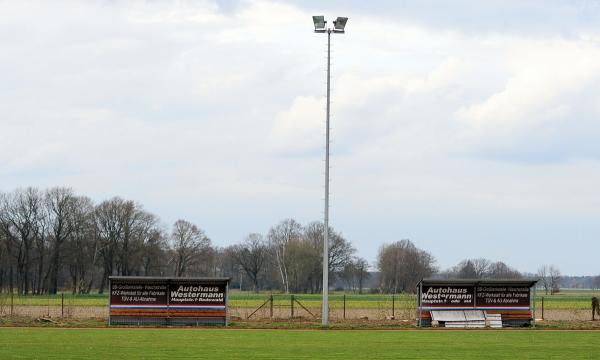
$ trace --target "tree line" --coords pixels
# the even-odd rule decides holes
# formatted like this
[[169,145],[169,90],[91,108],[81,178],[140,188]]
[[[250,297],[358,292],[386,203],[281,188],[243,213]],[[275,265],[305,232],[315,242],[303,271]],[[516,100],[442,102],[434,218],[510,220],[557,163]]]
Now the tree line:
[[[234,286],[245,285],[245,289],[260,290],[267,289],[288,292],[321,292],[323,233],[323,223],[315,221],[303,226],[291,218],[274,225],[266,234],[252,233],[238,243],[227,247],[216,247],[201,228],[189,221],[177,220],[168,232],[157,216],[147,211],[137,202],[116,197],[95,204],[89,197],[76,195],[71,188],[59,187],[41,189],[31,187],[0,194],[0,291],[16,291],[21,294],[52,294],[67,288],[74,293],[105,292],[110,275],[133,276],[213,276],[232,277]],[[353,245],[339,233],[330,227],[329,271],[332,277],[348,284],[348,288],[360,287],[368,271],[368,263],[357,256]]]
[[[292,219],[285,219],[274,225],[264,234],[252,232],[235,244],[223,247],[215,246],[205,231],[192,222],[180,218],[168,230],[156,215],[149,212],[138,202],[116,197],[95,204],[90,197],[75,194],[71,188],[57,187],[42,189],[30,187],[0,194],[0,291],[16,291],[21,294],[53,294],[59,291],[70,291],[81,294],[106,291],[109,276],[208,276],[229,277],[233,280],[230,286],[246,290],[316,293],[322,291],[323,222],[316,221],[303,225]],[[522,276],[518,271],[501,262],[493,262],[486,259],[466,259],[451,269],[440,271],[432,254],[419,248],[408,239],[381,245],[375,264],[371,264],[357,255],[352,243],[333,228],[329,228],[329,274],[335,287],[362,293],[369,281],[371,291],[389,293],[414,292],[416,283],[422,278],[435,276],[444,278],[518,278]],[[553,276],[543,287],[556,290],[560,275],[555,267],[545,267],[545,271]]]

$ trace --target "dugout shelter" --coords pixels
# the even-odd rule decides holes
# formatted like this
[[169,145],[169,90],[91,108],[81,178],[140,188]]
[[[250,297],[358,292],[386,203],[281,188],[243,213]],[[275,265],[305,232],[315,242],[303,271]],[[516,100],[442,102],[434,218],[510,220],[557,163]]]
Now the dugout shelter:
[[109,325],[141,325],[188,326],[227,325],[228,313],[228,285],[231,278],[193,277],[188,278],[180,277],[149,277],[127,276],[110,276],[109,281]]
[[417,285],[417,326],[428,327],[433,326],[459,328],[510,327],[535,326],[535,300],[537,279],[496,279],[492,280],[446,279],[422,279]]

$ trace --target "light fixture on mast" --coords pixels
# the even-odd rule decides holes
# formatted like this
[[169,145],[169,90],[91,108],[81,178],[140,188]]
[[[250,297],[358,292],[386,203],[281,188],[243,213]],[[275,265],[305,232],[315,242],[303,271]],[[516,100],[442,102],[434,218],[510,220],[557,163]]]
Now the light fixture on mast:
[[348,18],[346,17],[338,17],[333,23],[333,28],[328,28],[324,16],[313,16],[314,30],[315,33],[326,33],[328,38],[327,43],[327,91],[326,114],[326,146],[325,169],[325,199],[324,210],[323,251],[323,290],[322,313],[322,325],[327,327],[329,318],[328,297],[328,290],[329,286],[328,277],[329,266],[328,249],[329,211],[329,160],[330,138],[330,63],[331,33],[345,33],[345,28]]

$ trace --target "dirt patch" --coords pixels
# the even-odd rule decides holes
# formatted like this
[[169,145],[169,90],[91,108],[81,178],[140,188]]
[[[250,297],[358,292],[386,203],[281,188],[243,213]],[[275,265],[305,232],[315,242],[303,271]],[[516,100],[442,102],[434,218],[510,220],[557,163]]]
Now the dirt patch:
[[[12,311],[13,316],[36,318],[46,317],[51,318],[96,319],[108,319],[108,307],[104,306],[13,306]],[[417,312],[413,309],[397,309],[392,314],[392,309],[347,309],[344,314],[343,309],[330,309],[330,319],[334,321],[354,320],[369,321],[414,321]],[[292,317],[291,307],[274,307],[272,318],[269,306],[259,310],[250,316],[256,309],[252,308],[231,307],[228,314],[237,321],[244,321],[248,319],[254,321],[271,320],[280,320],[289,321]],[[544,321],[591,321],[591,310],[544,310]],[[304,309],[297,305],[293,312],[293,317],[315,320],[321,317],[321,308],[312,308]],[[6,316],[11,315],[11,307],[0,307],[0,316]],[[537,310],[535,318],[542,319],[541,311]]]
[[[544,320],[555,321],[591,321],[591,310],[545,310],[543,315]],[[542,319],[541,311],[536,311],[536,318]]]
[[10,315],[19,317],[42,318],[40,317],[55,318],[64,318],[91,319],[97,318],[106,319],[108,318],[108,307],[68,306],[63,307],[59,306],[14,306],[12,309],[12,314],[10,308],[5,308],[0,314],[3,315]]
[[[392,318],[396,320],[412,320],[416,318],[416,314],[415,310],[399,309],[392,312],[392,310],[364,309],[347,309],[344,313],[344,309],[330,309],[330,318],[334,320],[354,319],[373,320],[391,320]],[[270,319],[271,317],[271,312],[270,308],[266,307],[251,314],[257,309],[245,308],[229,308],[230,315],[238,317],[242,319]],[[293,313],[293,317],[320,318],[321,312],[321,308],[308,308],[307,310],[300,307],[295,307]],[[272,319],[288,319],[292,317],[292,312],[291,307],[274,307]]]

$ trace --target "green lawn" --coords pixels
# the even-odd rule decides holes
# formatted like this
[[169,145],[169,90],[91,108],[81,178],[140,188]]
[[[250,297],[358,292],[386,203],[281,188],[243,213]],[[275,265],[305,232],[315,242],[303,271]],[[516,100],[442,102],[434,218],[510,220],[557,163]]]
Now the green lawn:
[[291,330],[163,329],[71,329],[49,328],[0,328],[0,359],[37,358],[124,358],[169,359],[180,358],[228,359],[400,359],[594,359],[600,358],[600,331],[539,331],[533,330],[505,331],[439,331],[423,330],[401,331],[353,331]]

